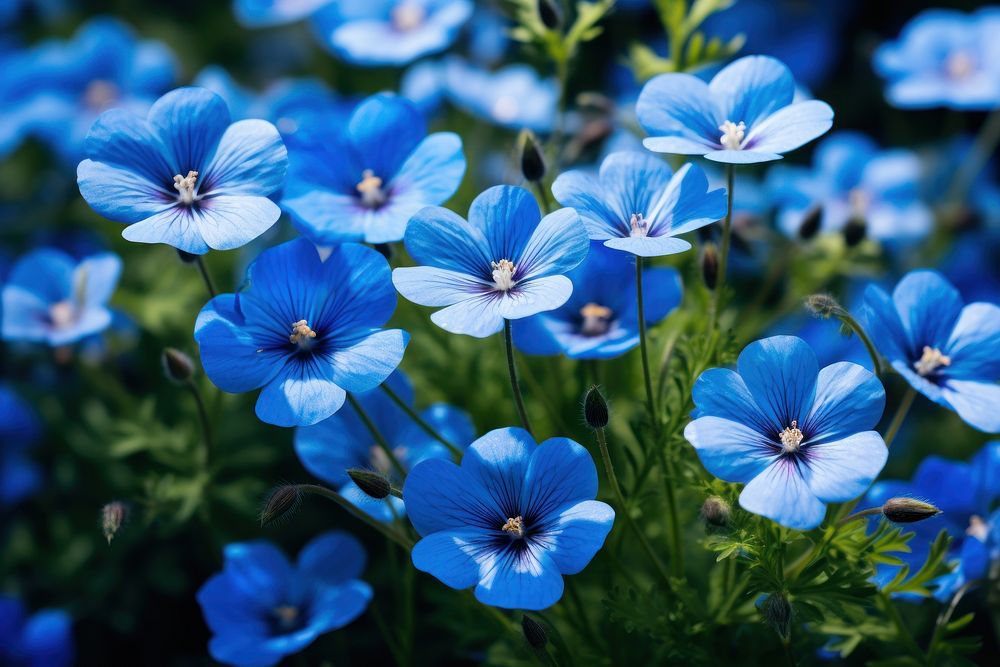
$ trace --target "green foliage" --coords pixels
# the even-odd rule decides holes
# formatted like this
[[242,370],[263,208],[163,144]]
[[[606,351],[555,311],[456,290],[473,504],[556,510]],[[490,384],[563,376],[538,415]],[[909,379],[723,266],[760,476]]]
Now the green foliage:
[[544,25],[538,13],[537,0],[510,0],[514,20],[517,25],[509,32],[512,39],[535,47],[556,64],[557,70],[563,67],[577,55],[580,46],[595,39],[601,34],[603,29],[599,24],[614,7],[614,0],[597,0],[593,2],[576,2],[574,19],[564,31],[559,28],[549,28]]

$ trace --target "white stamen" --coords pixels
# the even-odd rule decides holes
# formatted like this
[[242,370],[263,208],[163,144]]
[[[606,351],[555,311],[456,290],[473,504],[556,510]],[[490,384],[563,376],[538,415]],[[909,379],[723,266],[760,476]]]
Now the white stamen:
[[720,138],[720,143],[725,149],[732,150],[741,150],[746,130],[746,126],[744,122],[735,123],[727,119],[718,129],[724,133]]
[[976,62],[968,52],[960,50],[953,53],[948,56],[945,62],[945,70],[948,76],[953,79],[963,79],[973,74],[976,69]]
[[498,262],[491,262],[492,275],[496,288],[501,291],[508,291],[513,288],[516,282],[513,278],[516,268],[512,262],[506,259],[503,259]]
[[924,345],[921,358],[914,363],[914,367],[918,374],[924,377],[928,376],[936,372],[938,368],[949,366],[952,362],[950,356],[944,355],[939,349]]
[[860,220],[864,221],[867,217],[868,212],[871,202],[871,196],[865,191],[859,188],[854,188],[848,192],[848,200],[851,218],[855,220]]
[[69,327],[77,321],[77,308],[72,300],[66,299],[50,306],[48,312],[49,319],[52,325],[56,329],[64,329]]
[[313,340],[317,337],[317,333],[311,329],[306,320],[303,319],[296,322],[291,325],[291,333],[289,337],[289,341],[303,349],[309,349],[312,345]]
[[798,427],[797,420],[792,420],[791,425],[780,433],[780,438],[783,451],[789,454],[795,453],[799,451],[804,435]]
[[359,192],[364,205],[370,208],[376,208],[385,203],[387,197],[382,188],[383,180],[374,174],[373,170],[369,169],[365,169],[362,173],[363,178],[356,186],[357,191]]
[[648,235],[649,227],[649,222],[645,220],[642,213],[632,213],[630,220],[630,237],[645,237]]
[[978,515],[972,515],[969,521],[969,525],[966,531],[966,534],[976,538],[983,542],[986,542],[990,532],[988,524]]
[[584,307],[580,309],[580,314],[583,318],[581,329],[581,333],[586,336],[598,336],[607,333],[612,315],[612,310],[604,306],[594,303],[587,303]]
[[195,192],[196,183],[199,172],[191,170],[183,178],[180,174],[174,175],[174,187],[179,193],[178,198],[179,202],[185,205],[190,205],[198,198]]
[[422,25],[426,16],[426,9],[418,2],[403,1],[391,10],[391,18],[393,27],[400,32],[407,32],[416,29]]
[[501,529],[509,534],[513,538],[522,538],[524,534],[523,516],[518,516],[513,518],[508,518],[507,520]]

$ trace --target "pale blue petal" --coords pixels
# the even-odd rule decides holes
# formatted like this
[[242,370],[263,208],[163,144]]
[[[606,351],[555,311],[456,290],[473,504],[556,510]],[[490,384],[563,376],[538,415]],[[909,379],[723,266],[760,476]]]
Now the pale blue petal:
[[704,153],[717,148],[721,132],[718,128],[726,119],[714,99],[708,85],[700,79],[687,74],[670,73],[656,76],[645,84],[636,102],[636,114],[641,125],[651,137],[671,136],[687,140],[683,146],[700,144],[703,148],[697,152]]
[[830,106],[820,101],[810,100],[789,105],[779,110],[762,122],[750,129],[743,146],[745,152],[774,153],[784,153],[794,150],[824,134],[832,127],[834,113]]
[[655,236],[669,235],[676,236],[689,232],[724,218],[727,211],[727,195],[724,189],[709,190],[709,185],[707,177],[702,169],[691,163],[687,163],[674,174],[659,200],[654,205],[649,214],[651,221],[650,235]]
[[439,205],[448,200],[455,192],[460,184],[466,168],[466,162],[463,151],[461,138],[457,134],[449,132],[439,132],[431,135],[422,140],[407,158],[389,186],[393,193],[392,198],[425,205]]
[[783,157],[779,154],[765,151],[755,150],[715,150],[707,153],[703,156],[707,159],[715,162],[733,164],[753,164],[777,160]]
[[414,567],[418,570],[429,573],[451,588],[460,589],[470,588],[478,583],[480,578],[480,567],[476,556],[481,556],[488,545],[490,537],[481,529],[459,527],[452,530],[444,530],[427,535],[413,547],[411,557]]
[[475,198],[470,207],[468,220],[472,226],[482,231],[487,241],[491,261],[498,261],[504,259],[515,261],[522,256],[531,236],[539,225],[541,216],[537,203],[533,195],[523,188],[515,186],[500,185],[489,188]]
[[803,423],[813,406],[819,369],[815,353],[803,340],[792,336],[775,336],[753,342],[742,351],[738,360],[738,370],[752,396],[777,433],[788,427],[793,420]]
[[330,379],[339,386],[353,393],[369,391],[384,382],[400,363],[409,340],[407,332],[398,329],[376,330],[361,331],[349,336],[339,337],[332,343],[334,347],[329,353]]
[[77,171],[78,186],[83,197],[94,211],[106,218],[118,222],[133,223],[162,212],[173,205],[176,200],[176,192],[170,194],[158,182],[154,182],[140,172],[90,160],[83,160],[79,165]]
[[693,413],[694,417],[715,416],[739,423],[754,429],[761,434],[768,434],[773,427],[753,398],[739,374],[729,369],[719,368],[712,368],[703,372],[696,381],[692,390],[692,397],[696,407]]
[[490,263],[505,257],[496,258],[492,256],[488,240],[481,229],[447,209],[437,206],[424,208],[409,221],[404,239],[404,243],[409,254],[419,264],[446,269],[484,278],[490,278]]
[[428,266],[395,268],[392,273],[393,284],[402,296],[415,303],[426,306],[448,306],[481,294],[494,291],[494,285],[460,272]]
[[799,469],[811,492],[824,503],[845,502],[862,495],[882,470],[888,457],[888,450],[880,434],[874,430],[855,433],[839,440],[806,446],[802,451],[806,452],[804,464],[800,463]]
[[231,195],[248,195],[267,196],[281,189],[284,185],[288,162],[287,151],[277,129],[267,121],[255,119],[240,120],[229,126],[222,135],[212,160],[199,175],[200,190],[211,191],[213,198],[216,194]]
[[332,245],[344,242],[364,240],[366,220],[359,209],[357,198],[351,195],[334,192],[321,187],[302,183],[297,184],[293,181],[281,201],[281,207],[291,215],[295,227],[311,240],[320,245]]
[[431,321],[448,332],[468,335],[479,338],[484,338],[499,332],[503,329],[504,317],[501,313],[501,307],[502,299],[498,296],[499,292],[490,292],[482,295],[471,297],[435,312],[431,316]]
[[948,379],[942,388],[943,399],[950,404],[964,421],[978,430],[988,433],[1000,433],[1000,386],[994,382],[979,382],[964,380]]
[[873,373],[856,364],[848,362],[838,362],[821,369],[817,379],[815,400],[809,416],[802,422],[801,429],[809,434],[809,441],[837,440],[858,432],[874,428],[883,414],[885,406],[885,392],[881,382]]
[[545,531],[546,551],[562,575],[576,574],[583,570],[603,545],[607,535],[613,527],[615,512],[608,504],[594,500],[586,500],[571,505],[557,514],[554,525]]
[[684,252],[692,247],[688,241],[668,236],[644,237],[635,237],[610,238],[604,242],[605,247],[623,251],[642,257],[657,257]]
[[493,556],[493,562],[483,567],[484,575],[475,589],[475,598],[484,604],[509,609],[538,610],[544,609],[558,602],[563,592],[564,583],[558,567],[544,550],[537,546],[518,552],[511,550]]
[[513,289],[508,292],[497,292],[490,307],[495,309],[502,318],[515,320],[558,308],[567,302],[573,292],[573,285],[569,278],[561,275],[551,275],[546,277],[529,280],[519,284]]
[[[203,172],[230,123],[230,114],[222,98],[205,88],[184,87],[169,92],[157,100],[149,110],[148,121],[163,141],[172,159],[170,165],[176,173],[185,174],[190,170]],[[101,158],[91,155],[92,160]]]
[[746,482],[760,474],[774,460],[780,448],[757,431],[742,423],[714,416],[703,416],[689,423],[685,429],[684,436],[696,450],[702,463],[710,473],[726,481],[735,482]]
[[199,223],[195,214],[186,207],[174,205],[159,213],[128,226],[122,232],[122,237],[128,241],[143,243],[163,243],[192,254],[206,254],[210,248],[202,236]]
[[332,366],[312,357],[307,359],[290,359],[260,392],[255,409],[258,418],[267,423],[287,427],[312,425],[325,419],[340,409],[346,399],[346,393],[343,388],[334,383]]
[[719,105],[723,118],[735,123],[744,122],[751,130],[762,120],[791,103],[795,93],[795,81],[789,69],[777,59],[768,56],[754,55],[740,58],[725,67],[715,75],[709,84],[709,90]]
[[281,215],[281,211],[277,204],[264,196],[222,195],[202,200],[201,205],[190,214],[197,222],[197,228],[201,237],[210,248],[216,250],[229,250],[241,247],[258,237],[272,227]]
[[739,498],[740,505],[747,511],[769,518],[786,527],[801,530],[810,530],[819,526],[825,517],[826,507],[812,492],[807,485],[793,459],[779,458],[746,485]]
[[503,256],[514,261],[517,268],[515,276],[518,280],[532,281],[538,278],[561,275],[573,269],[585,259],[589,250],[589,241],[586,228],[573,208],[563,208],[547,215],[537,224],[520,256]]
[[714,151],[714,146],[708,144],[706,140],[699,138],[690,138],[678,136],[652,136],[643,139],[642,143],[645,148],[653,152],[681,155],[703,155]]

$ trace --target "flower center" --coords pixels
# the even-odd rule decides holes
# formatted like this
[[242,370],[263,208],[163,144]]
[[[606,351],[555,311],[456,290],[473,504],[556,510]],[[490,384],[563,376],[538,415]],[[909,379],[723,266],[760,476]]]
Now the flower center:
[[369,169],[365,169],[362,173],[362,179],[356,186],[357,191],[359,192],[364,205],[369,208],[377,208],[386,202],[387,196],[382,188],[383,180],[374,174],[373,170]]
[[287,630],[295,627],[299,617],[300,611],[296,606],[288,605],[281,605],[272,609],[272,614],[280,627]]
[[945,62],[945,70],[948,76],[953,79],[963,79],[973,74],[976,68],[976,63],[970,54],[965,51],[956,51],[948,56]]
[[185,205],[191,205],[197,198],[195,191],[197,179],[199,172],[190,170],[185,177],[177,174],[173,177],[174,183],[174,187],[178,192],[178,198],[179,202]]
[[291,325],[291,333],[288,340],[293,344],[298,345],[300,349],[307,350],[311,348],[314,340],[317,336],[316,332],[312,330],[305,319],[296,322]]
[[501,530],[508,533],[512,539],[523,538],[524,534],[524,525],[522,516],[518,516],[513,518],[508,518],[504,525],[502,526]]
[[871,198],[869,194],[860,188],[852,188],[848,194],[848,201],[851,218],[857,220],[866,220],[868,210],[871,203]]
[[498,262],[491,262],[492,275],[496,288],[501,291],[509,291],[517,282],[512,278],[516,268],[512,262],[506,259],[503,259]]
[[583,319],[581,330],[584,336],[598,336],[607,333],[612,315],[612,309],[592,302],[587,304],[579,311]]
[[642,213],[632,213],[630,220],[630,237],[645,237],[648,235],[649,227],[649,221],[645,220]]
[[420,3],[414,2],[403,2],[392,9],[391,14],[391,21],[394,28],[401,32],[407,32],[416,29],[422,25],[426,16],[426,10]]
[[734,123],[727,119],[718,129],[724,133],[720,138],[720,143],[725,149],[732,150],[741,150],[746,130],[746,126],[744,122]]
[[494,102],[492,109],[492,113],[495,119],[501,122],[511,122],[516,119],[520,107],[517,100],[513,97],[508,95],[503,95]]
[[972,515],[969,521],[969,525],[966,531],[966,534],[976,538],[983,542],[986,542],[990,532],[988,524],[978,515]]
[[119,98],[119,88],[113,83],[109,81],[101,79],[97,79],[90,82],[84,92],[83,101],[88,108],[96,110],[103,110],[111,106]]
[[780,437],[782,448],[785,453],[792,454],[798,452],[804,437],[803,433],[798,427],[797,420],[792,420],[791,425],[780,433]]
[[48,315],[52,326],[56,329],[64,329],[74,324],[77,319],[77,309],[72,300],[68,299],[56,303],[49,307]]
[[926,377],[934,373],[941,367],[951,366],[952,361],[950,356],[944,355],[939,349],[924,345],[921,358],[914,363],[914,368],[920,376]]

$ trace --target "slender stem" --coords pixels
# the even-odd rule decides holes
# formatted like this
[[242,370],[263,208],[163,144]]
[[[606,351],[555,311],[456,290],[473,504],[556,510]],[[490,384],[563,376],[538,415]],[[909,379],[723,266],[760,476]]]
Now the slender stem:
[[212,298],[217,297],[218,292],[213,281],[202,256],[198,255],[196,258],[195,263],[201,275],[209,293]]
[[718,277],[715,289],[712,295],[710,311],[710,329],[715,327],[719,313],[721,296],[726,281],[729,250],[730,252],[734,189],[734,168],[733,164],[726,164],[727,190],[727,211],[723,226],[719,262]]
[[637,314],[640,344],[640,350],[647,401],[647,410],[657,433],[659,433],[659,420],[656,410],[654,394],[648,357],[646,326],[643,291],[643,258],[638,256],[635,261],[636,273],[636,284]]
[[837,309],[836,316],[854,332],[863,343],[873,362],[873,369],[876,375],[881,376],[884,371],[881,361],[881,358],[868,334],[858,321],[848,312],[842,309]]
[[538,193],[541,205],[542,213],[544,215],[548,214],[552,209],[551,202],[545,186],[541,181],[532,181],[532,183],[535,187]]
[[512,337],[510,320],[504,319],[504,334],[506,354],[511,385],[515,404],[521,421],[524,428],[531,434],[533,433],[523,399],[518,379],[512,343]]
[[839,527],[857,520],[872,516],[882,514],[882,506],[874,507],[856,512],[837,521],[835,525]]
[[356,518],[367,524],[386,537],[408,551],[413,547],[413,542],[407,537],[388,525],[375,519],[365,512],[357,507],[336,491],[317,484],[301,484],[296,487],[300,492],[314,494],[332,500]]
[[383,450],[392,465],[401,477],[405,477],[406,471],[388,442],[355,398],[348,392],[347,399],[375,440],[377,445]]
[[891,599],[886,593],[879,592],[879,597],[886,613],[896,630],[898,637],[905,646],[909,653],[915,656],[923,657],[923,652],[911,634]]
[[596,429],[595,433],[607,477],[619,506],[622,517],[636,536],[643,549],[659,573],[669,585],[670,581],[670,576],[665,566],[656,554],[647,538],[632,517],[629,511],[612,462],[606,440],[604,429]]
[[671,461],[664,451],[665,447],[663,443],[658,442],[656,447],[660,463],[668,514],[668,524],[671,547],[671,560],[672,570],[675,577],[682,577],[684,573],[684,560],[682,535],[675,490],[673,484],[674,476],[674,469]]
[[457,446],[445,438],[440,434],[395,392],[384,382],[381,387],[394,403],[407,414],[414,423],[429,435],[447,448],[456,459],[460,459],[462,455],[462,450]]
[[940,613],[935,624],[935,628],[927,652],[929,657],[933,658],[938,644],[943,636],[951,619],[961,600],[968,591],[975,585],[981,583],[977,580],[973,580],[967,582],[956,591],[951,600],[947,608]]
[[916,390],[909,386],[906,393],[902,399],[884,437],[884,440],[887,447],[891,445],[899,431],[916,397]]
[[201,393],[194,381],[189,379],[185,385],[191,393],[194,399],[198,412],[202,433],[204,452],[204,462],[206,469],[211,461],[212,442],[211,425]]
[[950,206],[959,203],[966,195],[974,180],[993,153],[1000,139],[1000,106],[990,113],[977,136],[969,154],[956,172],[945,199],[945,204]]

